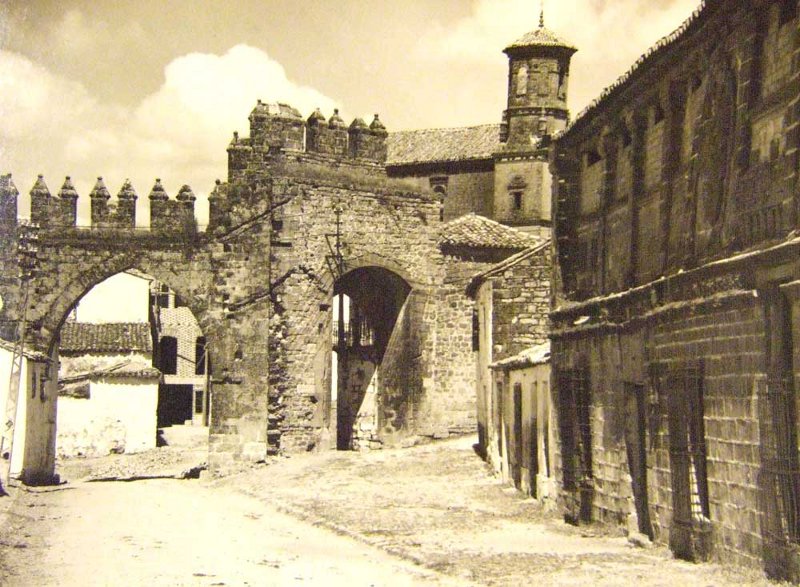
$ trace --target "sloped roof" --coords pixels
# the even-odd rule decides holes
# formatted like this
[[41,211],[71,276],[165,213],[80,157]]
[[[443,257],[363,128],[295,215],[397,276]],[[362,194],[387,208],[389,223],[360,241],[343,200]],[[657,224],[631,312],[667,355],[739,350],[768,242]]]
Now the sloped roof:
[[431,129],[391,132],[387,140],[388,152],[386,166],[434,162],[449,162],[492,158],[493,154],[501,149],[499,123],[468,127]]
[[97,324],[74,322],[67,322],[62,326],[59,348],[60,353],[84,353],[101,352],[105,353],[124,352],[152,352],[152,344],[148,323],[105,323]]
[[532,243],[529,247],[522,251],[509,257],[486,270],[474,276],[468,283],[465,291],[469,297],[473,297],[477,291],[478,287],[488,279],[501,274],[507,269],[524,260],[540,252],[551,245],[551,240],[529,236]]
[[76,397],[88,397],[88,390],[85,386],[91,381],[107,379],[133,378],[140,379],[159,379],[162,374],[159,370],[139,359],[133,359],[120,362],[105,368],[99,368],[59,378],[59,394],[66,395],[72,395]]
[[510,370],[523,368],[548,363],[550,359],[550,341],[527,348],[518,354],[490,364],[490,369],[503,369]]
[[[630,69],[602,91],[600,95],[581,111],[560,135],[564,135],[574,128],[580,127],[590,119],[593,112],[612,99],[612,97],[622,92],[624,88],[628,87],[636,77],[646,71],[648,66],[653,63],[676,44],[678,40],[685,38],[699,28],[710,11],[706,8],[710,5],[706,0],[702,0],[699,5],[685,21],[676,29],[669,34],[661,38],[634,62]],[[720,2],[713,5],[736,7],[735,3],[724,3]]]
[[518,48],[535,46],[558,47],[562,47],[575,50],[574,46],[568,43],[553,32],[542,25],[536,29],[526,34],[506,48],[506,50]]
[[471,213],[448,222],[442,229],[439,241],[440,246],[503,249],[524,249],[535,246],[542,241],[538,238],[484,217]]

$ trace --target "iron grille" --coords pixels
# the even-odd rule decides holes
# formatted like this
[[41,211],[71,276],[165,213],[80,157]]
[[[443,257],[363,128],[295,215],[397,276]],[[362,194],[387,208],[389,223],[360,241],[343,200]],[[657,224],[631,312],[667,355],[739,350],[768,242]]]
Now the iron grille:
[[785,545],[791,543],[800,543],[800,515],[799,511],[800,471],[798,456],[795,401],[793,386],[790,380],[779,378],[761,379],[758,383],[761,467],[759,483],[761,499],[762,530],[767,546]]

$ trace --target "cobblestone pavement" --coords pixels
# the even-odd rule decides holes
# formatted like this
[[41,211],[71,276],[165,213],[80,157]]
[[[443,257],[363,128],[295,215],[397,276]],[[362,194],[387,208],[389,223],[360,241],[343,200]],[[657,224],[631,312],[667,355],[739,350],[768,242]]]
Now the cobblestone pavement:
[[542,585],[645,585],[649,586],[696,585],[771,585],[758,570],[724,568],[713,564],[695,564],[673,559],[668,549],[661,547],[644,549],[631,546],[618,529],[565,525],[555,512],[545,512],[534,500],[525,499],[490,475],[486,466],[472,451],[473,437],[398,450],[387,450],[364,453],[335,452],[284,459],[258,471],[221,482],[247,492],[285,512],[365,542],[396,555],[470,584],[518,586],[535,582]]

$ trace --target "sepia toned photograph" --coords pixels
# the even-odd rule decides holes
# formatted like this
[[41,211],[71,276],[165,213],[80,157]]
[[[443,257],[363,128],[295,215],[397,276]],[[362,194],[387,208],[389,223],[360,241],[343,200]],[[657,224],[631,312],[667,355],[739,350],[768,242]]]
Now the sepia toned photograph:
[[765,587],[800,584],[800,340],[800,184],[800,0],[0,0],[0,586],[201,586],[466,587],[680,585]]

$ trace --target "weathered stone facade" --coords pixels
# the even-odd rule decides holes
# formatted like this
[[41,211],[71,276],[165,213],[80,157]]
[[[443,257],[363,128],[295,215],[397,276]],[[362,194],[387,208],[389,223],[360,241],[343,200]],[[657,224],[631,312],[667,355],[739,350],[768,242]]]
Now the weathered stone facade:
[[764,565],[770,574],[798,580],[798,503],[796,393],[798,317],[798,165],[800,54],[796,0],[738,3],[709,0],[677,31],[649,52],[628,75],[607,91],[556,140],[553,159],[559,287],[552,320],[554,395],[560,420],[562,497],[569,518],[617,521],[669,545],[679,557]]
[[479,447],[489,463],[498,471],[507,474],[502,468],[504,439],[504,410],[510,409],[507,401],[504,409],[502,398],[508,391],[499,386],[492,365],[514,356],[533,346],[546,343],[549,331],[548,317],[551,301],[552,242],[547,240],[516,254],[478,274],[470,280],[466,289],[467,295],[475,301],[475,314],[473,326],[473,352],[476,369],[476,393],[478,414]]
[[[470,264],[443,247],[444,226],[436,198],[385,176],[386,131],[376,116],[370,127],[357,120],[347,129],[335,113],[326,124],[317,111],[306,121],[291,106],[258,104],[250,116],[250,137],[235,136],[229,147],[228,182],[218,182],[210,198],[210,225],[199,233],[194,217],[194,195],[187,185],[171,200],[157,179],[150,195],[150,229],[135,228],[135,192],[128,182],[114,201],[100,178],[92,193],[92,227],[75,226],[77,195],[68,178],[59,195],[51,195],[42,177],[34,185],[32,215],[41,226],[38,273],[31,283],[27,341],[43,351],[57,350],[60,327],[77,301],[93,286],[118,272],[136,269],[168,286],[196,317],[206,341],[211,369],[210,465],[217,473],[278,453],[326,448],[336,436],[336,420],[331,418],[331,301],[336,291],[349,292],[381,319],[382,355],[377,402],[378,444],[404,441],[408,437],[442,437],[475,429],[474,374],[470,354],[472,303],[462,291],[470,274],[455,266]],[[0,192],[3,276],[14,276],[16,269],[16,190],[10,176],[4,176]],[[20,310],[20,287],[15,279],[6,277],[1,285],[3,337],[12,341]],[[342,265],[332,258],[331,239],[340,209]],[[478,246],[476,252],[497,262],[515,251],[507,250],[499,256]]]

